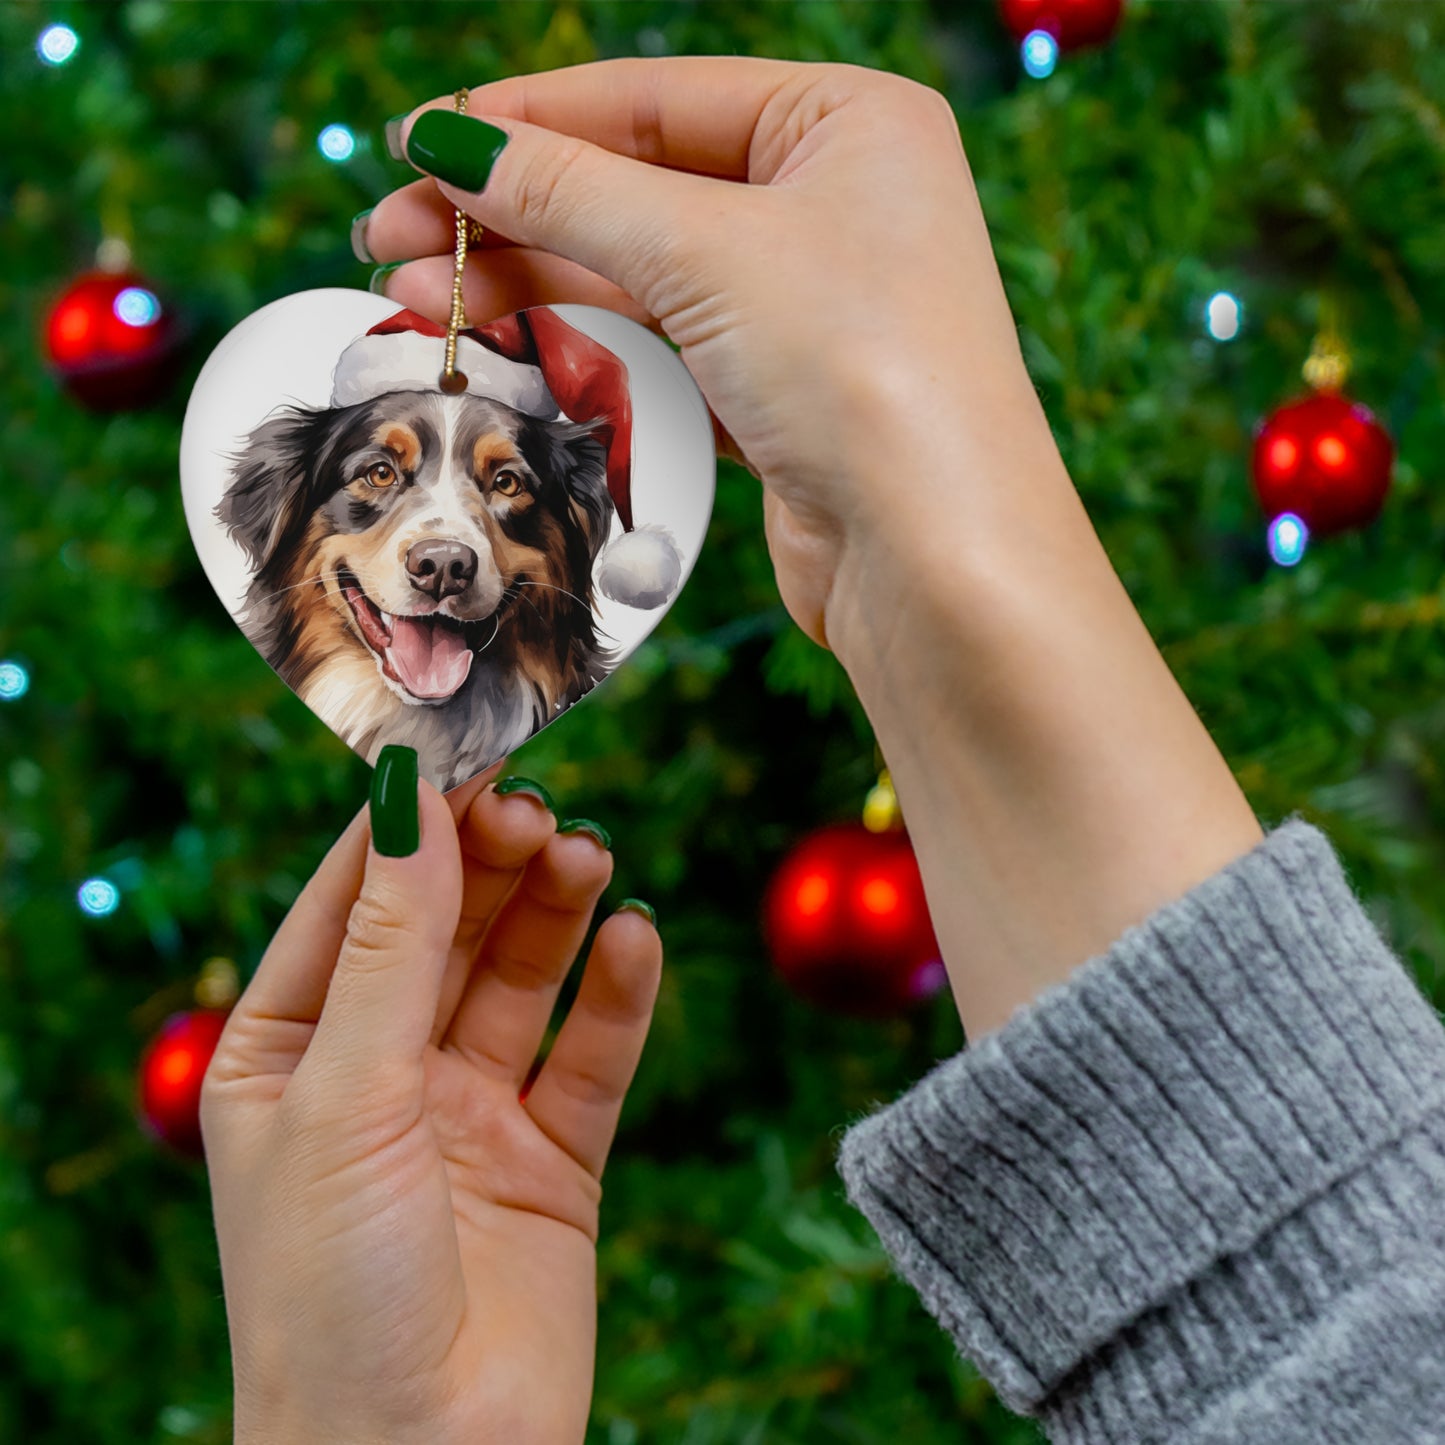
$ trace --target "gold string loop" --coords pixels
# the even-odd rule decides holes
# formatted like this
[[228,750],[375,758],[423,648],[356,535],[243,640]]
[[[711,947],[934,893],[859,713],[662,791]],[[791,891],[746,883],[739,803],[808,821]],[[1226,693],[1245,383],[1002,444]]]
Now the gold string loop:
[[[463,295],[463,277],[469,242],[481,243],[483,228],[460,210],[455,210],[455,255],[451,311],[446,338],[444,367],[439,379],[440,389],[449,396],[464,393],[468,384],[466,375],[456,370],[457,336],[466,323]],[[454,107],[457,113],[466,114],[469,102],[469,90],[460,88],[454,95]]]

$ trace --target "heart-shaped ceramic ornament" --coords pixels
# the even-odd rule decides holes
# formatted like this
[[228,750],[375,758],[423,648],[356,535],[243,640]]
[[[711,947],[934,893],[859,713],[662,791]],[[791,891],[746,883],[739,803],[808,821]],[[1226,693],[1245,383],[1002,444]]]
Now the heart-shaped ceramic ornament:
[[632,320],[582,304],[532,308],[459,334],[456,361],[466,389],[442,390],[445,330],[370,293],[328,288],[286,297],[253,314],[227,335],[203,367],[186,411],[179,463],[189,531],[210,580],[236,622],[276,672],[337,735],[370,763],[387,743],[415,747],[422,775],[443,790],[458,786],[507,754],[595,688],[648,636],[676,597],[701,548],[714,496],[715,460],[709,412],[689,373],[668,346]]

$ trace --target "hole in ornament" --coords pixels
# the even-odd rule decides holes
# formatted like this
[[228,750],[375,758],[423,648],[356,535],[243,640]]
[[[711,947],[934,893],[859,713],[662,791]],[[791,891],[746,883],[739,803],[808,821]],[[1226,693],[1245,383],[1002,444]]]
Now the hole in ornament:
[[459,395],[466,391],[468,383],[467,376],[459,371],[454,371],[450,373],[443,371],[440,376],[438,384],[443,393],[450,395]]

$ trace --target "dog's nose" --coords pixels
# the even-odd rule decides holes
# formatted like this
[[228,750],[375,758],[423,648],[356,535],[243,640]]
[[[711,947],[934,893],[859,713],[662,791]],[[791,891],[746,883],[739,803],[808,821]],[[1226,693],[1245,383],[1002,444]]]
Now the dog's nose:
[[410,547],[406,560],[407,571],[412,585],[440,602],[446,598],[464,592],[474,580],[478,565],[477,554],[470,548],[457,542],[438,539],[425,539]]

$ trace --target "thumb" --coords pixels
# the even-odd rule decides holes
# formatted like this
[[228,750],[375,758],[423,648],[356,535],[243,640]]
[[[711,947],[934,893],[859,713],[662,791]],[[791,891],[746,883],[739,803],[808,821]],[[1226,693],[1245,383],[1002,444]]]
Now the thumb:
[[298,1072],[315,1070],[333,1085],[340,1079],[358,1087],[404,1076],[419,1064],[434,1027],[447,957],[456,933],[462,900],[462,864],[455,824],[447,801],[428,783],[418,783],[417,754],[411,749],[391,746],[382,749],[373,779],[370,812],[371,834],[360,893],[350,912],[345,935],[314,1034]]
[[483,118],[439,108],[424,108],[402,129],[399,146],[406,160],[438,181],[440,190],[454,206],[520,245],[538,248],[575,262],[623,288],[660,320],[687,302],[689,271],[710,239],[711,222],[722,200],[735,207],[747,188],[642,162],[511,117]]

